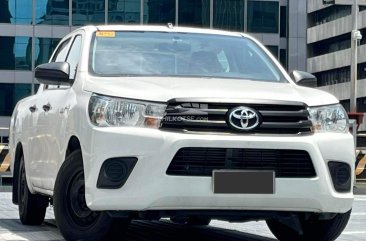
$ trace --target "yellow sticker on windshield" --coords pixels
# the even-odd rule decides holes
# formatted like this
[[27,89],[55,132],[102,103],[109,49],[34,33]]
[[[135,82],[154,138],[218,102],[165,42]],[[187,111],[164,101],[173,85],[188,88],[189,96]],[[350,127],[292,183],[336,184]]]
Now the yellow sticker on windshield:
[[96,34],[97,38],[98,37],[114,38],[115,36],[115,32],[113,31],[97,31]]

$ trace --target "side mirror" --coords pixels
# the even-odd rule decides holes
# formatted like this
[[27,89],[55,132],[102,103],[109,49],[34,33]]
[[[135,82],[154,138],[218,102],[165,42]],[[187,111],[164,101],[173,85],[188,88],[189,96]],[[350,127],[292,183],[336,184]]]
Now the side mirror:
[[68,85],[68,86],[72,85],[73,81],[74,80],[70,80],[70,67],[69,63],[65,62],[50,62],[52,63],[48,63],[42,64],[36,67],[35,72],[35,78],[41,83],[49,85]]
[[290,72],[290,77],[299,85],[307,87],[317,87],[317,78],[313,75],[309,73],[301,71],[295,70],[291,73]]

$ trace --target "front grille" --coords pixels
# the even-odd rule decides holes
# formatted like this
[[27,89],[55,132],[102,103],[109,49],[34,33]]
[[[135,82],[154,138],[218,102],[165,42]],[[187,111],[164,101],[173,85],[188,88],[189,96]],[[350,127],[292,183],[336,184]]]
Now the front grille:
[[245,133],[256,134],[302,134],[311,133],[312,122],[308,118],[309,114],[305,104],[297,102],[280,102],[276,103],[265,101],[259,101],[253,104],[253,101],[243,102],[220,103],[201,101],[194,102],[190,101],[174,100],[169,103],[165,116],[162,121],[161,130],[196,132],[215,132],[238,133],[238,131],[232,129],[227,123],[228,112],[232,109],[241,106],[249,107],[255,110],[259,113],[261,121],[258,127],[249,131],[241,132],[241,134]]
[[166,172],[168,175],[189,176],[212,176],[212,171],[220,169],[241,170],[270,170],[275,171],[276,177],[283,178],[308,178],[316,176],[315,170],[308,152],[301,150],[267,149],[253,149],[231,148],[204,148],[191,147],[187,148],[183,148],[178,151],[171,162]]

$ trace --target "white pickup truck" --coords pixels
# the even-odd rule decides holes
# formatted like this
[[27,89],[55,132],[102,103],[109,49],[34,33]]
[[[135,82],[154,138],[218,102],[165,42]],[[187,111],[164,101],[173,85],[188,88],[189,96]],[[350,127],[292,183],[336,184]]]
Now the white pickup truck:
[[316,81],[314,76],[300,71],[293,71],[290,77],[268,50],[253,38],[245,34],[211,30],[168,26],[87,26],[74,31],[63,38],[48,63],[38,66],[35,71],[35,77],[41,84],[36,94],[22,100],[17,104],[11,119],[10,140],[11,168],[14,174],[13,202],[19,205],[20,218],[23,224],[41,224],[44,218],[46,207],[52,202],[59,229],[67,240],[101,240],[108,232],[112,222],[119,218],[125,226],[133,219],[158,220],[163,217],[189,225],[208,225],[211,219],[242,222],[254,220],[266,220],[270,229],[279,240],[313,240],[332,241],[339,236],[347,224],[352,209],[355,156],[353,139],[348,130],[348,116],[338,100],[330,94],[300,85],[310,86]]

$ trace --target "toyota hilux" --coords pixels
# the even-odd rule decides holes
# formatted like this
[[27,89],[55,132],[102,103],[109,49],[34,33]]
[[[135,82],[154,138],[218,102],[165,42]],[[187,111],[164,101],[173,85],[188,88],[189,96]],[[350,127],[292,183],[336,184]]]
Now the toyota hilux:
[[53,205],[57,224],[63,236],[68,240],[101,240],[109,231],[110,226],[118,219],[123,226],[135,219],[157,220],[168,217],[173,222],[189,225],[208,225],[211,219],[239,222],[265,220],[273,234],[280,240],[314,240],[331,241],[339,236],[348,222],[352,208],[355,153],[353,139],[349,131],[347,114],[335,96],[307,86],[314,86],[315,76],[297,70],[288,74],[275,58],[262,44],[248,34],[205,29],[164,26],[88,26],[77,29],[63,38],[47,63],[35,68],[35,77],[40,83],[37,93],[20,101],[15,108],[10,123],[10,140],[11,168],[14,175],[13,202],[19,206],[19,214],[22,224],[42,224],[47,206]]

